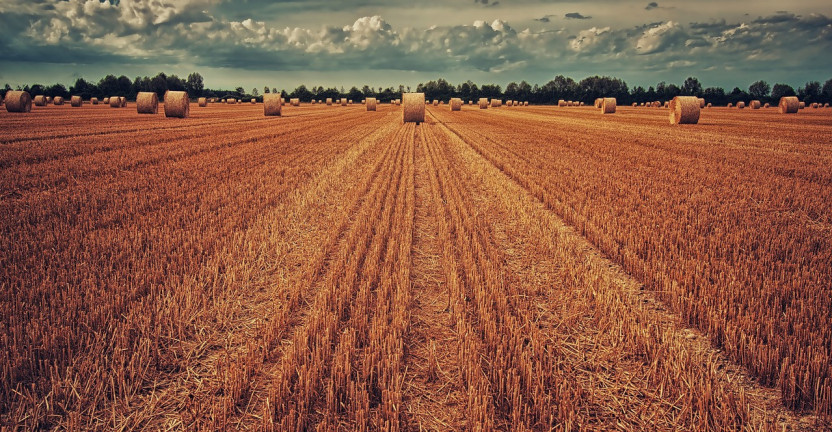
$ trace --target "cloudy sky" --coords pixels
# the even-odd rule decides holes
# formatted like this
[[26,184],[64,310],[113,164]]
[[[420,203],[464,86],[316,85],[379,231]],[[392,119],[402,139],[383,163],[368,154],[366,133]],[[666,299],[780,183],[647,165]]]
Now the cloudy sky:
[[96,81],[105,74],[154,75],[161,71],[186,76],[189,72],[200,71],[207,87],[273,87],[291,89],[300,84],[334,86],[370,86],[412,85],[442,76],[454,83],[470,79],[479,83],[504,84],[522,80],[542,84],[560,73],[578,79],[593,75],[610,75],[625,79],[629,85],[652,85],[659,81],[680,83],[688,76],[697,76],[705,86],[746,87],[756,79],[800,85],[809,80],[824,81],[832,77],[832,3],[828,0],[687,0],[420,0],[36,0],[0,0],[0,84],[72,82],[79,76]]

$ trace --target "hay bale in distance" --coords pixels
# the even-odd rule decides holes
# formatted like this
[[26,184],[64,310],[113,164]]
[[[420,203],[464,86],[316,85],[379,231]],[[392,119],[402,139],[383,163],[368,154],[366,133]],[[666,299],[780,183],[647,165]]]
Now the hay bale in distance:
[[492,98],[491,101],[491,105],[489,105],[493,108],[494,107],[499,107],[502,105],[502,101],[501,100]]
[[300,101],[299,98],[291,98],[290,101],[291,105],[296,107],[300,105]]
[[698,98],[694,96],[678,96],[671,100],[669,118],[671,124],[697,124],[700,116],[700,103]]
[[728,103],[727,108],[733,108],[733,103]]
[[616,98],[603,98],[601,104],[601,110],[603,114],[611,114],[616,112]]
[[201,98],[198,98],[198,106],[201,107],[207,107],[208,102],[207,98],[203,97],[199,97]]
[[781,97],[779,104],[779,109],[781,114],[790,114],[797,113],[799,109],[800,102],[796,96],[789,96],[785,97]]
[[632,103],[632,107],[636,107],[639,105],[636,103]]
[[127,106],[127,102],[126,97],[119,97],[119,102],[120,100],[121,107],[125,107]]
[[799,102],[799,108],[800,110],[805,109],[805,102],[801,102],[803,101]]
[[251,98],[250,101],[251,104],[256,104],[257,102],[256,98]]
[[326,105],[328,106],[332,106],[333,104],[333,99],[331,98],[327,98],[326,101]]
[[450,107],[450,111],[460,111],[462,107],[463,103],[462,99],[458,98],[452,98],[449,105]]
[[364,102],[367,111],[376,111],[377,102],[376,98],[371,97],[365,99]]
[[811,106],[813,109],[817,109],[818,107],[818,103],[812,103]]
[[157,93],[153,92],[139,92],[136,99],[137,111],[138,114],[154,114],[154,115],[158,113],[158,97]]
[[36,95],[33,100],[33,104],[36,106],[44,106],[47,104],[46,99],[46,97],[42,95]]
[[488,99],[486,98],[480,98],[478,102],[480,110],[481,109],[487,109],[489,105]]
[[740,109],[744,109],[745,107],[745,102],[741,102],[743,101],[737,103],[737,108]]
[[346,98],[341,98],[340,100],[340,104],[343,108],[344,107],[348,105],[348,102]]
[[113,96],[109,97],[109,104],[111,108],[120,108],[122,107],[121,102],[118,96]]
[[54,97],[53,102],[54,105],[59,106],[64,104],[64,98],[60,96],[56,96],[58,97]]
[[769,103],[765,103],[764,106],[764,108],[770,108],[770,104]]
[[81,97],[76,95],[75,96],[71,96],[70,103],[71,107],[80,107],[83,105],[83,101]]
[[[279,94],[270,93],[272,94],[264,94],[263,104],[264,108],[264,116],[281,116],[282,110],[282,101]],[[331,103],[331,99],[327,101]]]
[[704,98],[699,98],[700,108],[701,109],[706,107],[706,102]]
[[403,112],[403,120],[405,123],[410,122],[414,122],[418,124],[425,121],[425,93],[402,93],[402,99],[404,107]]
[[712,107],[712,103],[708,103],[707,106],[707,108],[711,108]]
[[600,109],[602,108],[603,100],[605,98],[596,98],[594,102],[594,106],[596,109]]
[[753,109],[754,110],[759,109],[761,108],[761,104],[759,100],[752,100],[749,104],[749,108]]
[[98,105],[99,103],[99,99],[95,97],[93,97],[90,99],[90,103],[93,105]]
[[558,101],[558,107],[566,107],[567,105],[566,101],[565,101],[561,99],[561,100]]
[[25,91],[8,91],[4,100],[6,111],[10,113],[29,113],[32,109],[32,99],[29,93]]
[[188,93],[184,91],[166,91],[164,98],[165,117],[184,118],[189,117],[189,108],[190,102]]
[[102,103],[105,105],[109,105],[110,101],[110,99],[109,97],[105,97],[104,99],[103,97]]

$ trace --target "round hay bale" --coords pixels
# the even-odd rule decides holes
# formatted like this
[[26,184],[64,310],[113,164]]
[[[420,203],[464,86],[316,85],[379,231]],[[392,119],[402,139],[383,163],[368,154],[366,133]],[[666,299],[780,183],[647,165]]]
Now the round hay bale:
[[463,101],[459,98],[452,98],[449,105],[450,107],[450,111],[460,111],[462,107],[463,103]]
[[803,101],[799,102],[799,108],[800,110],[805,109],[805,102],[801,102]]
[[90,99],[90,103],[93,105],[98,105],[99,103],[99,99],[95,97],[94,97]]
[[198,99],[198,106],[201,107],[207,107],[208,103],[208,102],[207,98],[203,97],[199,98]]
[[105,105],[109,105],[110,103],[110,99],[109,97],[105,97],[104,99],[103,97],[102,103]]
[[291,105],[297,107],[300,105],[300,101],[299,98],[291,98],[290,101]]
[[636,107],[639,105],[636,103],[632,103],[632,107]]
[[644,107],[645,105],[645,103],[643,102],[639,104],[640,107]]
[[580,102],[579,101],[578,106],[582,107],[586,105],[585,104],[584,102]]
[[[665,101],[663,105],[664,108],[668,108],[669,106],[669,101]],[[701,105],[700,103],[700,107],[701,109]]]
[[281,116],[282,110],[282,100],[279,94],[275,94],[264,94],[263,104],[264,108],[264,116]]
[[46,97],[42,95],[36,95],[33,100],[33,104],[36,106],[44,106],[47,104],[46,99]]
[[761,108],[761,104],[759,100],[752,100],[749,104],[749,108],[756,110]]
[[117,96],[111,96],[108,101],[111,108],[121,108],[121,102],[119,97]]
[[782,97],[779,102],[779,109],[781,114],[790,114],[797,113],[799,109],[800,102],[796,96],[789,96],[785,97]]
[[420,123],[425,121],[425,93],[403,93],[402,98],[404,107],[403,110],[403,123],[411,122]]
[[727,108],[733,108],[733,103],[728,103]]
[[764,106],[764,108],[770,108],[770,104],[769,103],[765,103]]
[[53,100],[53,97],[51,96],[47,96],[46,99],[47,104],[51,104]]
[[257,102],[256,98],[251,98],[250,101],[251,104],[256,104]]
[[127,101],[126,97],[119,97],[119,100],[121,104],[121,107],[126,107],[127,105]]
[[712,107],[712,103],[708,103],[707,106],[707,108],[711,108]]
[[377,98],[367,98],[363,101],[366,106],[366,110],[369,111],[376,111],[377,102]]
[[153,92],[139,92],[136,99],[137,111],[138,114],[158,114],[158,97],[157,93]]
[[314,99],[310,102],[314,105],[317,104],[317,100]]
[[744,109],[745,107],[745,102],[741,102],[743,101],[737,103],[737,108],[740,109]]
[[523,105],[526,106],[530,105],[529,104],[528,101],[524,101]]
[[59,106],[64,104],[64,98],[60,96],[56,96],[58,97],[54,97],[53,102],[54,105]]
[[352,105],[353,104],[353,100],[351,99],[348,100],[348,105]]
[[605,98],[596,98],[594,102],[594,106],[596,109],[600,109],[602,108],[603,100]]
[[829,103],[825,103],[824,106],[824,108],[828,108],[830,106]]
[[693,96],[676,96],[671,102],[669,108],[670,109],[669,118],[671,124],[697,124],[700,116],[700,103],[698,98]]
[[332,106],[333,104],[333,99],[331,98],[327,98],[326,101],[326,105],[328,106]]
[[166,117],[183,118],[189,117],[189,110],[190,102],[188,93],[184,91],[166,91],[164,98],[164,108]]
[[438,106],[439,102],[438,100],[434,99],[432,102],[433,106]]
[[616,98],[603,98],[601,104],[601,110],[603,114],[611,114],[616,112]]
[[468,100],[468,104],[469,106],[473,105],[473,101],[472,100]]
[[343,108],[344,107],[348,105],[347,99],[345,98],[341,98],[340,100],[340,104]]
[[493,99],[492,97],[491,101],[491,105],[489,105],[493,108],[494,107],[499,107],[502,105],[502,101],[498,99]]
[[237,102],[235,98],[227,98],[226,101],[227,104],[236,104],[236,102]]
[[70,103],[71,107],[80,107],[84,104],[83,103],[81,96],[71,96],[71,98]]
[[561,100],[558,101],[558,107],[566,107],[567,105],[566,101],[565,101],[561,99]]
[[817,109],[818,107],[818,103],[812,103],[811,106],[813,109]]
[[7,91],[4,101],[6,111],[10,113],[27,113],[31,112],[32,106],[32,99],[29,93],[25,91]]
[[706,102],[704,98],[699,98],[700,108],[701,109],[706,107]]
[[478,102],[479,108],[482,109],[487,109],[489,105],[488,99],[486,98],[480,98]]

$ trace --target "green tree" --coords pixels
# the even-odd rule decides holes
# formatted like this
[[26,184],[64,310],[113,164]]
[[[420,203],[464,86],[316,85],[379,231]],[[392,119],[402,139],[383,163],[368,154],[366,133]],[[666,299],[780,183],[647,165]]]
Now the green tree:
[[787,96],[796,96],[795,90],[790,86],[786,84],[776,83],[773,87],[771,92],[771,96],[772,100],[779,101],[780,98]]
[[191,97],[202,97],[204,88],[204,83],[202,75],[196,72],[192,72],[194,73],[189,74],[185,83],[185,89]]
[[762,100],[767,98],[771,90],[770,85],[765,81],[761,80],[755,82],[749,86],[748,93],[751,97],[758,100]]

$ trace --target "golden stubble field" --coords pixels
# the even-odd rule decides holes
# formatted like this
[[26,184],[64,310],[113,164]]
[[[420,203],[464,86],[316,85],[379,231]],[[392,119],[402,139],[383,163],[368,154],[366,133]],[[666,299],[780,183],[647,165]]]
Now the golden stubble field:
[[0,112],[0,423],[3,429],[136,430],[560,430],[815,430],[828,428],[832,407],[832,109],[806,109],[795,115],[781,115],[775,110],[705,109],[698,125],[670,126],[665,109],[621,107],[606,117],[593,108],[505,107],[493,109],[428,107],[424,124],[401,123],[401,107],[384,105],[369,113],[363,107],[285,106],[282,117],[263,117],[262,104],[192,106],[188,120],[137,114],[132,103],[127,108],[50,106],[23,115]]

